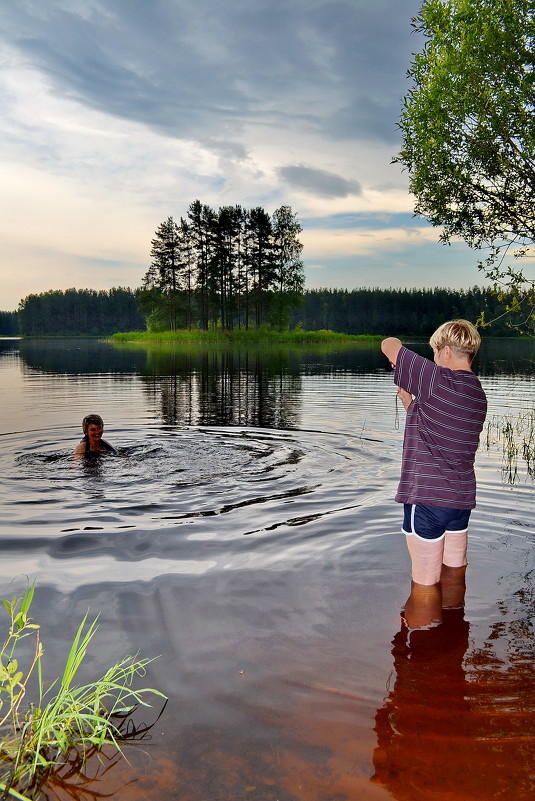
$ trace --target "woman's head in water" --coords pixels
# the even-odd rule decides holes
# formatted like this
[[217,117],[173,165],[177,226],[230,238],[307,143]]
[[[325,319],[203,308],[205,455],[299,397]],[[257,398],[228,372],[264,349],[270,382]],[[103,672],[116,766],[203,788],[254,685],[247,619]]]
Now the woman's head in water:
[[83,433],[87,434],[90,425],[94,425],[99,427],[99,428],[103,429],[104,425],[103,420],[101,416],[97,414],[90,414],[83,418],[82,425]]
[[82,425],[84,436],[80,443],[76,446],[74,454],[86,454],[89,452],[105,452],[117,454],[117,450],[102,438],[104,423],[102,417],[97,414],[89,414],[83,418]]

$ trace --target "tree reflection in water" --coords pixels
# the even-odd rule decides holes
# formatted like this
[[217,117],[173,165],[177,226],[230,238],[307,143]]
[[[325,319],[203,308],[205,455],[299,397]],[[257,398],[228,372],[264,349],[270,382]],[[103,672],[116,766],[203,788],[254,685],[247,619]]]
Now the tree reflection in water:
[[287,350],[271,349],[263,352],[217,349],[210,350],[179,347],[167,348],[161,346],[147,350],[147,363],[142,373],[146,391],[159,403],[163,420],[170,425],[241,425],[289,429],[298,427],[300,414],[300,394],[302,379],[299,367],[294,355]]

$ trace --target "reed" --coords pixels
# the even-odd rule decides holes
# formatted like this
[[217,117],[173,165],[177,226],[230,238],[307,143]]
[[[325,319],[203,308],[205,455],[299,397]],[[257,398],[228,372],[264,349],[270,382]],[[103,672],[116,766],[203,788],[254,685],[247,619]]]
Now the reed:
[[502,475],[508,483],[515,483],[519,475],[519,468],[524,467],[527,474],[531,479],[535,479],[535,407],[526,412],[515,415],[496,415],[487,422],[486,441],[487,451],[496,443],[502,443]]
[[[89,622],[87,613],[80,624],[69,651],[63,673],[45,689],[42,668],[43,649],[39,634],[39,626],[28,617],[35,589],[32,584],[21,599],[2,600],[2,604],[9,616],[8,632],[0,649],[0,790],[3,798],[11,797],[25,800],[39,798],[47,779],[66,765],[76,763],[82,771],[89,756],[109,745],[122,754],[121,745],[127,738],[123,731],[123,721],[139,706],[151,706],[146,700],[147,694],[166,698],[158,691],[150,688],[134,689],[131,684],[136,677],[145,676],[147,665],[154,660],[127,656],[108,669],[97,681],[81,685],[75,684],[78,672],[97,629],[97,618]],[[31,636],[35,639],[35,647],[27,665],[22,668],[17,657],[21,641]],[[34,701],[26,701],[30,679],[37,687]]]

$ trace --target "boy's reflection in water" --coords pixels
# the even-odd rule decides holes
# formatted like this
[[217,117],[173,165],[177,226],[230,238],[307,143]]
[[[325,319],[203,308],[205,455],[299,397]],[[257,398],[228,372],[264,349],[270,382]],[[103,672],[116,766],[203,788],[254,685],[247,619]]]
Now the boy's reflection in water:
[[464,619],[465,567],[453,568],[443,566],[440,583],[430,586],[414,584],[402,615],[401,630],[394,636],[392,653],[394,658],[395,681],[382,708],[377,711],[375,728],[378,743],[373,756],[375,771],[372,781],[382,784],[396,799],[415,799],[456,796],[465,783],[464,771],[467,767],[469,728],[468,685],[463,667],[463,661],[468,645],[469,623]]

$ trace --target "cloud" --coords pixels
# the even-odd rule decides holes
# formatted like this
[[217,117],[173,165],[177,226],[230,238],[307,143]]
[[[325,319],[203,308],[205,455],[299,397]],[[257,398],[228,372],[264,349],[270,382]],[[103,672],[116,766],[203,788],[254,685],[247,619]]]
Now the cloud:
[[315,195],[332,198],[343,197],[350,195],[359,195],[363,192],[357,180],[349,180],[325,170],[312,168],[305,165],[288,165],[279,168],[278,173],[281,178],[293,187]]
[[437,230],[432,228],[423,226],[416,227],[400,227],[382,228],[368,227],[339,229],[325,228],[305,229],[301,236],[304,246],[304,251],[306,258],[316,262],[321,259],[329,259],[353,256],[377,255],[383,253],[402,252],[409,246],[410,248],[436,242],[438,238]]
[[378,139],[392,145],[397,145],[399,141],[399,133],[396,125],[400,112],[400,104],[397,98],[382,99],[378,100],[372,97],[361,96],[356,98],[349,104],[335,112],[326,127],[333,137],[345,139],[353,139],[357,136],[373,141]]
[[[400,99],[407,89],[406,74],[411,52],[419,48],[419,41],[411,32],[410,19],[420,8],[421,0],[230,0],[202,0],[28,0],[0,3],[0,105],[0,161],[2,165],[0,236],[10,246],[0,254],[0,270],[9,277],[9,294],[3,283],[3,304],[12,308],[27,292],[87,284],[92,274],[104,289],[117,283],[138,285],[146,269],[147,253],[156,226],[169,215],[181,217],[195,198],[214,207],[237,203],[247,207],[262,205],[270,212],[282,204],[289,204],[304,224],[305,261],[324,265],[327,259],[351,259],[351,253],[388,252],[386,243],[401,249],[411,238],[391,215],[411,214],[412,206],[405,175],[390,161],[396,150]],[[331,217],[361,216],[354,226],[335,236]],[[368,236],[362,217],[370,219]]]
[[289,126],[291,119],[331,137],[365,138],[372,135],[391,142],[407,61],[410,16],[420,6],[418,0],[377,0],[372,4],[365,0],[258,0],[254,2],[209,0],[195,4],[174,0],[91,0],[83,4],[77,0],[27,0],[23,3],[2,4],[2,37],[47,77],[54,92],[108,114],[142,123],[169,136],[218,141],[239,139],[243,125],[252,119]]

